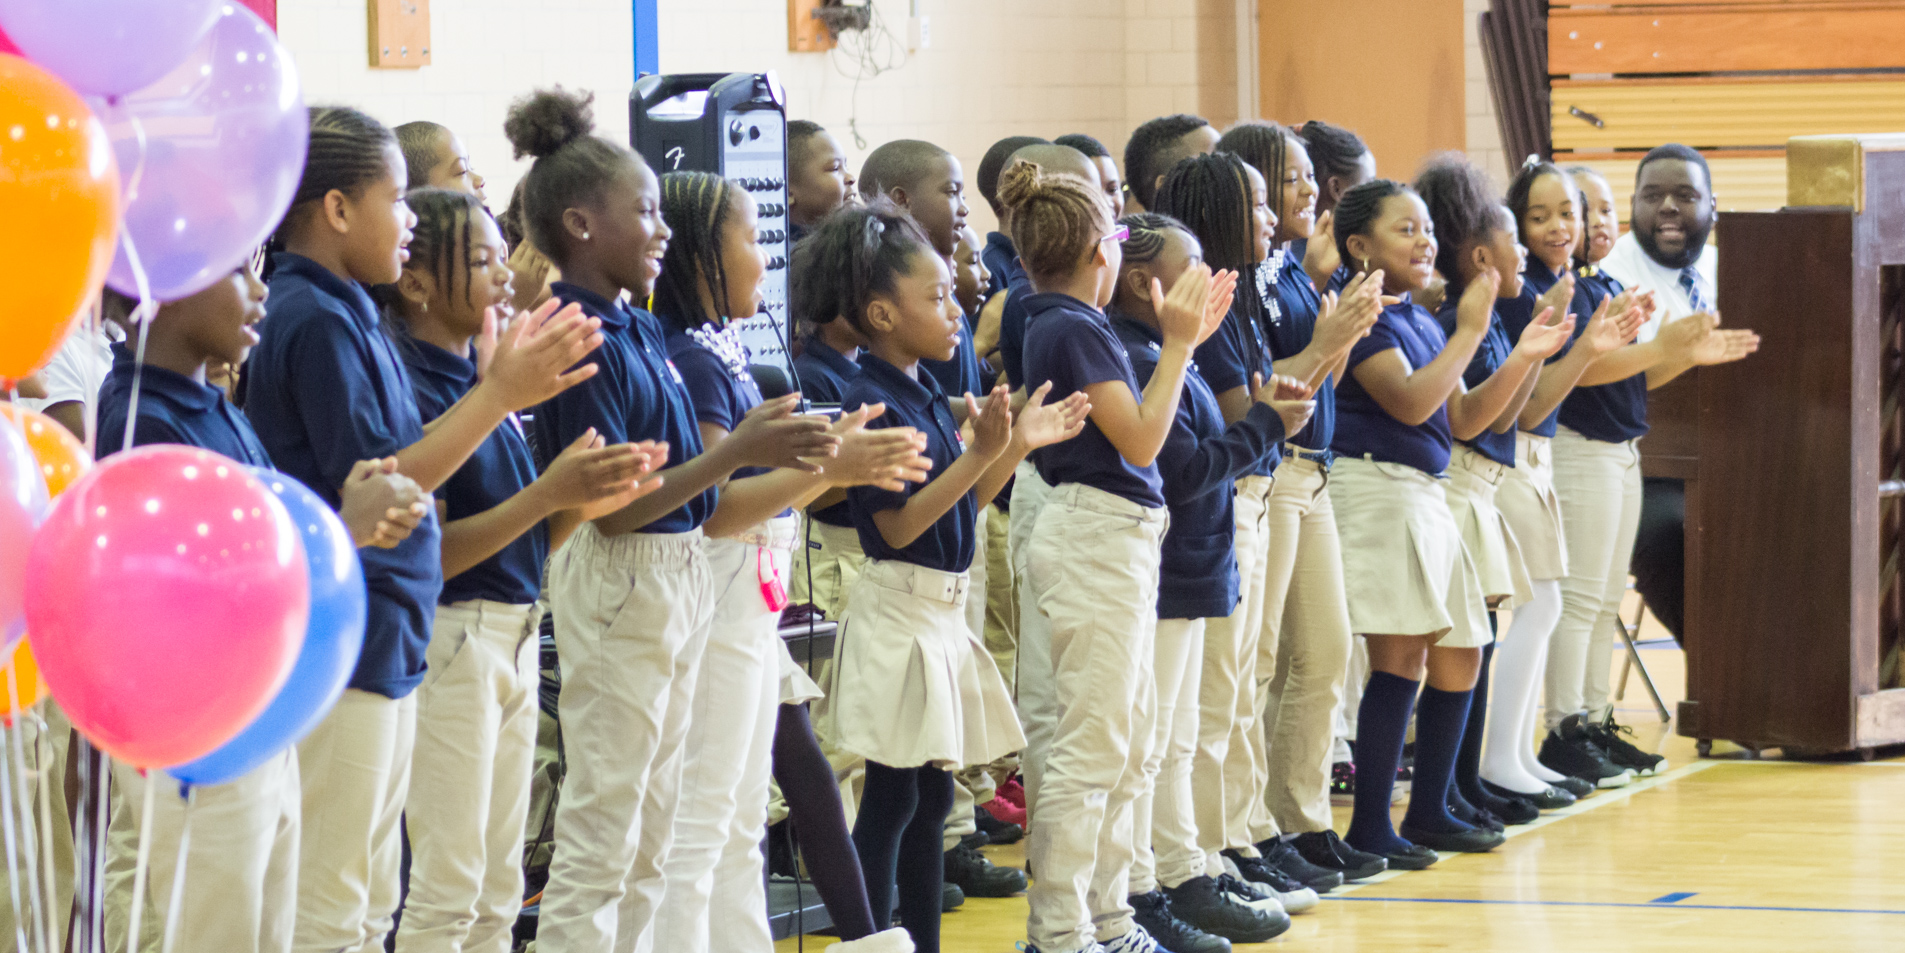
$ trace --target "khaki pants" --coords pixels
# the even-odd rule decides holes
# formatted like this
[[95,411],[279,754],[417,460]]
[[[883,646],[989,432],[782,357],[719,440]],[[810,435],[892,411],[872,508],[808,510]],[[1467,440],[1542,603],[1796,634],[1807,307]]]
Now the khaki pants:
[[1030,460],[1022,462],[1016,470],[1009,519],[1009,549],[1014,574],[1018,582],[1019,644],[1013,677],[1008,678],[1027,741],[1021,756],[1021,770],[1028,814],[1035,811],[1045,773],[1046,761],[1058,723],[1058,702],[1053,667],[1051,623],[1037,596],[1030,568],[1033,543],[1039,517],[1052,488],[1038,474]]
[[1198,845],[1191,785],[1191,764],[1196,746],[1204,632],[1207,620],[1162,619],[1158,620],[1153,672],[1157,701],[1157,717],[1150,754],[1144,762],[1146,789],[1134,805],[1133,842],[1137,849],[1128,887],[1132,895],[1147,894],[1160,886],[1173,888],[1206,872],[1206,858]]
[[785,574],[794,538],[795,516],[773,519],[742,538],[712,538],[705,544],[714,588],[714,613],[694,692],[672,847],[663,865],[664,893],[655,924],[655,949],[675,953],[770,951],[774,943],[768,927],[761,841],[765,833],[772,751],[780,694],[779,613],[769,609],[763,597],[758,562],[764,556],[774,570]]
[[[971,589],[967,608],[968,618],[1011,691],[1014,682],[1016,659],[1016,589],[1010,563],[1008,515],[989,504],[979,515],[976,539],[978,543],[969,576]],[[945,850],[951,850],[962,839],[977,831],[975,808],[994,800],[999,782],[1018,768],[1018,757],[1009,756],[988,765],[969,765],[954,774],[955,795],[944,838]]]
[[1157,714],[1153,679],[1145,669],[1154,659],[1160,543],[1169,520],[1164,508],[1149,509],[1080,483],[1055,487],[1041,510],[1031,547],[1029,569],[1039,605],[1051,623],[1052,664],[1059,713],[1027,852],[1035,877],[1028,896],[1030,941],[1045,953],[1076,953],[1131,932],[1128,880],[1135,854],[1131,810],[1144,785],[1143,765],[1149,753]]
[[[854,527],[837,527],[804,516],[801,533],[794,545],[790,589],[795,603],[811,603],[825,613],[827,618],[838,622],[845,611],[848,593],[865,567],[866,559]],[[830,698],[825,695],[811,704],[811,720],[818,740],[834,771],[849,822],[857,811],[858,793],[864,781],[864,759],[838,748],[831,733]],[[816,663],[814,678],[830,695],[835,675],[833,658]],[[771,813],[780,813],[785,808],[770,806]]]
[[[17,870],[25,933],[33,944],[36,926],[24,914],[31,897],[24,864],[34,863],[43,905],[50,907],[53,949],[61,949],[72,904],[74,867],[72,832],[64,785],[71,726],[55,702],[49,699],[18,719],[19,735],[5,727],[9,774],[13,771],[12,748],[17,737],[21,744],[26,773],[23,783],[27,802],[24,808],[18,803],[19,786],[13,791],[16,811],[24,810],[33,819],[35,852],[28,854],[22,832],[16,829],[13,868]],[[16,951],[16,932],[6,866],[0,866],[0,953]],[[46,882],[47,852],[51,851],[52,884]],[[48,823],[41,823],[40,800],[45,799]]]
[[438,607],[427,655],[428,671],[417,693],[417,736],[405,821],[413,858],[402,928],[395,944],[399,953],[508,953],[522,904],[522,852],[537,734],[538,607],[477,600]]
[[661,896],[661,863],[671,843],[696,670],[712,618],[712,586],[701,533],[602,535],[592,523],[582,525],[550,562],[550,591],[563,677],[559,709],[568,768],[555,823],[556,846],[542,910],[537,947],[549,953],[627,953],[648,931]]
[[1546,725],[1551,730],[1570,714],[1584,711],[1599,719],[1608,709],[1614,632],[1626,586],[1643,497],[1640,456],[1636,442],[1612,443],[1591,440],[1563,426],[1553,441],[1555,484],[1562,508],[1568,572],[1562,583],[1562,613],[1552,639],[1546,682]]
[[1247,476],[1237,480],[1235,553],[1239,575],[1239,603],[1228,617],[1208,619],[1205,633],[1199,696],[1200,718],[1193,767],[1193,784],[1199,845],[1207,856],[1207,873],[1213,876],[1223,873],[1221,851],[1227,848],[1245,848],[1251,845],[1249,822],[1262,799],[1249,738],[1256,725],[1256,666],[1263,623],[1267,505],[1274,481],[1267,477]]
[[417,695],[396,699],[348,688],[330,713],[298,746],[302,793],[302,824],[298,856],[296,931],[293,948],[300,953],[380,953],[400,900],[401,819],[408,792],[416,727]]
[[1256,664],[1256,697],[1262,716],[1262,730],[1249,733],[1262,809],[1253,816],[1249,836],[1256,843],[1284,833],[1306,833],[1329,829],[1332,822],[1329,797],[1333,715],[1342,699],[1352,640],[1343,577],[1342,556],[1328,489],[1328,472],[1316,462],[1287,456],[1280,465],[1268,503],[1263,632]]
[[982,516],[985,571],[984,581],[985,621],[981,635],[983,643],[996,662],[1009,690],[1014,688],[1018,639],[1018,590],[1011,557],[1009,514],[994,505],[987,507]]
[[[190,829],[179,921],[174,928],[178,949],[246,953],[282,953],[291,949],[297,894],[300,811],[299,763],[296,752],[289,749],[231,783],[194,788],[190,802],[181,796],[178,782],[163,772],[151,772],[153,810],[147,835],[150,845],[140,947],[155,953],[160,950],[183,836]],[[110,849],[128,854],[126,869],[136,870],[137,844],[148,780],[137,770],[115,761],[112,767],[116,813],[122,804],[130,838],[111,838]],[[132,899],[130,881],[113,901],[116,926],[113,949],[124,949]]]

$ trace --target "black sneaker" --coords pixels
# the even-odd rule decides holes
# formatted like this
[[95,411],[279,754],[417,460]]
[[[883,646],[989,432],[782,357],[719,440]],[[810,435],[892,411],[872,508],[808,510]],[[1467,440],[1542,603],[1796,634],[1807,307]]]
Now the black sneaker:
[[1134,912],[1133,917],[1135,923],[1149,933],[1158,945],[1174,953],[1231,953],[1231,939],[1209,933],[1182,919],[1180,914],[1176,913],[1171,899],[1163,890],[1154,890],[1150,893],[1130,895],[1128,900]]
[[1166,891],[1175,916],[1202,931],[1237,943],[1258,943],[1267,941],[1285,932],[1291,924],[1288,914],[1278,910],[1261,910],[1240,902],[1219,888],[1216,879],[1200,875]]
[[1025,832],[1021,825],[1001,821],[982,807],[975,807],[975,816],[978,832],[987,836],[989,844],[1004,845],[1016,843],[1024,838]]
[[1500,798],[1521,800],[1539,810],[1554,810],[1571,806],[1578,800],[1573,794],[1556,786],[1550,786],[1535,794],[1524,794],[1483,780],[1483,784],[1486,790]]
[[1008,897],[1026,890],[1027,884],[1024,872],[1015,868],[994,866],[976,847],[970,846],[970,837],[944,854],[944,878],[946,883],[957,885],[965,895],[979,897]]
[[1453,833],[1430,832],[1413,828],[1406,822],[1396,831],[1400,836],[1419,847],[1439,851],[1467,853],[1487,852],[1501,845],[1505,839],[1501,833],[1479,828]]
[[1588,736],[1607,756],[1609,760],[1617,766],[1633,771],[1636,776],[1651,776],[1667,768],[1668,764],[1666,757],[1645,751],[1625,739],[1623,735],[1633,735],[1633,729],[1612,721],[1611,712],[1607,722],[1583,724]]
[[1601,788],[1622,787],[1632,781],[1632,773],[1614,764],[1591,738],[1579,713],[1567,717],[1544,741],[1539,753],[1539,761],[1551,770],[1587,781]]
[[1389,867],[1383,857],[1351,848],[1332,830],[1301,833],[1289,843],[1307,862],[1320,867],[1341,872],[1346,882],[1363,880],[1384,872]]
[[1233,848],[1222,851],[1223,856],[1236,866],[1241,879],[1260,886],[1273,894],[1287,913],[1295,914],[1308,911],[1318,905],[1317,893],[1268,863],[1261,857],[1246,857]]
[[1344,878],[1341,872],[1310,863],[1289,843],[1280,838],[1270,838],[1256,845],[1266,862],[1290,878],[1321,894],[1343,884]]
[[1355,784],[1355,771],[1353,762],[1335,762],[1331,769],[1329,791],[1332,804],[1339,806],[1349,806],[1354,804]]

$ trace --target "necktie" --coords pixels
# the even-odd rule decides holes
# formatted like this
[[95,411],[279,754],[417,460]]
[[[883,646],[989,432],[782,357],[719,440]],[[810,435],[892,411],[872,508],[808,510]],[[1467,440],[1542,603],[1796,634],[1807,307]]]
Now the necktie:
[[1706,300],[1701,290],[1698,272],[1696,266],[1688,266],[1679,272],[1679,284],[1687,293],[1693,312],[1706,312],[1709,308],[1709,304]]

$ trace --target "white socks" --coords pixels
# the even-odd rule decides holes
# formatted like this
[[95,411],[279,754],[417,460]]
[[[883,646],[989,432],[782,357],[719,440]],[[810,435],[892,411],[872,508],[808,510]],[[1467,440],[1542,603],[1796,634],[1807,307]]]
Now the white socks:
[[1511,625],[1496,647],[1492,664],[1489,732],[1479,773],[1490,783],[1524,794],[1539,793],[1560,777],[1537,763],[1530,741],[1530,725],[1537,712],[1537,695],[1550,643],[1561,613],[1561,593],[1559,580],[1533,580],[1533,600],[1515,609]]

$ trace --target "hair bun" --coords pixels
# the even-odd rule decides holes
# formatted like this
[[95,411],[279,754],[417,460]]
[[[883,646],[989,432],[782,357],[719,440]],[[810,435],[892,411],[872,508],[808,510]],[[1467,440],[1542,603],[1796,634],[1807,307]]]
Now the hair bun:
[[1000,176],[997,193],[1000,203],[1007,208],[1015,208],[1023,205],[1045,191],[1047,183],[1043,170],[1037,163],[1024,159],[1015,162]]
[[503,130],[513,146],[515,158],[531,157],[540,158],[550,155],[572,142],[592,134],[594,127],[592,104],[595,94],[569,91],[558,85],[551,89],[538,90],[512,103]]

